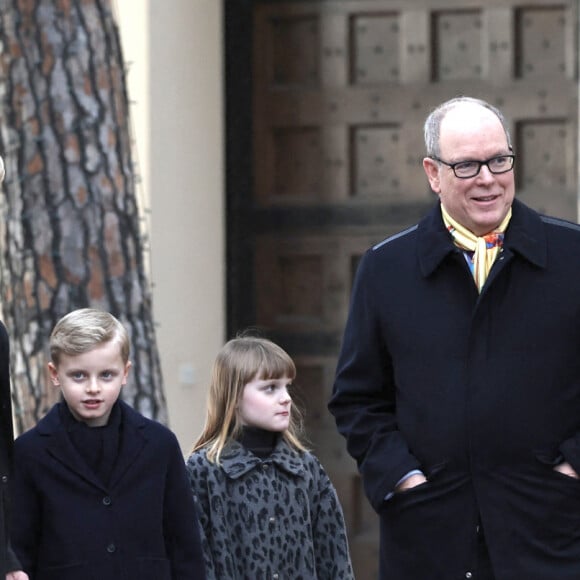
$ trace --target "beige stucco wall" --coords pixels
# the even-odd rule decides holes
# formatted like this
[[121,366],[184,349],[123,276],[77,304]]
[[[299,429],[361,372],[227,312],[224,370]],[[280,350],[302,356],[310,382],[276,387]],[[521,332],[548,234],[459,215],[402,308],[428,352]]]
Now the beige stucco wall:
[[202,427],[207,385],[211,364],[224,339],[225,325],[224,287],[225,255],[224,231],[222,23],[221,0],[116,0],[116,9],[125,59],[128,66],[128,88],[132,109],[136,157],[141,175],[140,194],[148,210],[146,222],[150,238],[150,264],[155,318],[171,426],[186,451]]

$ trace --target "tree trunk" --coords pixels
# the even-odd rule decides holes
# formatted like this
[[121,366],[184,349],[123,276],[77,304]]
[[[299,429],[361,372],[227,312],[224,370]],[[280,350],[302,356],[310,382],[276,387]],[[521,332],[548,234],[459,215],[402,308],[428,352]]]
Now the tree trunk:
[[132,338],[132,380],[123,390],[123,398],[148,417],[166,421],[166,410],[159,359],[156,345],[150,293],[144,263],[144,240],[141,232],[132,158],[128,104],[121,47],[110,0],[0,0],[0,103],[0,154],[4,155],[6,170],[0,232],[0,288],[4,320],[11,337],[11,361],[17,429],[21,431],[33,425],[59,397],[47,381],[48,337],[58,318],[73,309],[88,306],[109,310],[127,326]]

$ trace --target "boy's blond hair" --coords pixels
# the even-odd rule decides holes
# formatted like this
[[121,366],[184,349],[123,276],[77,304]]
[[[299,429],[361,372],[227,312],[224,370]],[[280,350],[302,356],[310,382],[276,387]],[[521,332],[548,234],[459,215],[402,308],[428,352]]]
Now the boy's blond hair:
[[51,361],[57,366],[62,354],[73,356],[87,352],[100,345],[110,341],[116,341],[119,345],[123,362],[127,363],[129,359],[130,347],[128,332],[118,319],[108,312],[91,308],[83,308],[71,312],[60,319],[52,331],[49,344]]

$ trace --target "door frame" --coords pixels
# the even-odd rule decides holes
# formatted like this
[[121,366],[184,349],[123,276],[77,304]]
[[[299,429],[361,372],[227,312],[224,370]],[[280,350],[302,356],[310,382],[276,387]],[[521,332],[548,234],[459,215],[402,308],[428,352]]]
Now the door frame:
[[253,150],[252,135],[253,117],[252,100],[253,84],[252,65],[253,43],[253,0],[224,0],[224,13],[225,141],[225,224],[226,254],[225,258],[226,300],[226,330],[228,338],[255,324],[254,256],[251,221],[253,198]]

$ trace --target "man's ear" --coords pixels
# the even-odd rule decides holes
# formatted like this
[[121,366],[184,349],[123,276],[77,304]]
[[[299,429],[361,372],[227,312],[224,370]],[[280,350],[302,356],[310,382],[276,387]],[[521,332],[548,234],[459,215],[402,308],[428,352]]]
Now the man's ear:
[[423,167],[427,176],[431,188],[436,194],[440,194],[440,175],[439,177],[440,166],[437,162],[429,157],[425,157],[423,160]]
[[58,375],[58,370],[56,366],[55,366],[53,362],[49,362],[48,364],[48,368],[50,376],[52,382],[55,387],[59,387],[60,383]]

